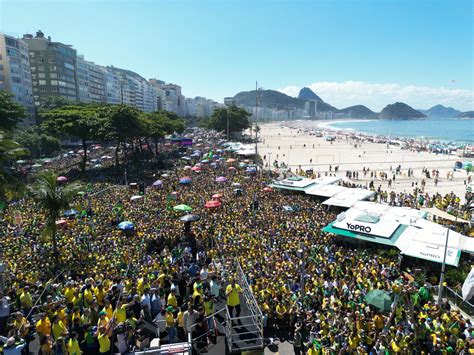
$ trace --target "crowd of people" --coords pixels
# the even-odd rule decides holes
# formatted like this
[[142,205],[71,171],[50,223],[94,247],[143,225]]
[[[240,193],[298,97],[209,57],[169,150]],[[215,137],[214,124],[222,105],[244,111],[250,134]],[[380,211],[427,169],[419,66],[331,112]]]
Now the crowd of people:
[[[34,199],[26,198],[11,205],[1,217],[2,259],[8,267],[4,275],[6,289],[0,296],[0,333],[5,354],[38,350],[41,354],[122,353],[145,348],[158,339],[162,344],[186,341],[189,333],[196,340],[196,349],[201,352],[216,334],[215,305],[225,299],[231,312],[239,315],[239,285],[234,283],[231,265],[237,260],[241,265],[251,289],[265,317],[266,335],[271,334],[292,342],[295,354],[344,353],[396,354],[401,353],[465,354],[474,351],[474,329],[472,324],[446,302],[441,305],[435,304],[425,281],[413,276],[395,252],[367,245],[348,244],[320,230],[336,218],[336,213],[304,195],[284,193],[268,189],[268,174],[246,171],[243,160],[226,163],[227,156],[220,158],[214,145],[213,165],[204,162],[196,172],[183,165],[198,162],[208,150],[204,143],[200,155],[192,160],[176,160],[173,170],[154,173],[164,183],[156,187],[148,186],[142,198],[130,200],[139,192],[128,186],[118,186],[101,182],[90,187],[95,193],[78,196],[72,203],[77,211],[90,210],[86,215],[70,215],[58,233],[58,256],[53,255],[51,242],[43,231],[44,216]],[[375,289],[384,291],[392,297],[390,309],[380,309],[366,302],[366,294]],[[183,214],[172,209],[177,204],[189,205],[200,219],[192,223],[179,221]],[[223,204],[215,208],[204,208],[215,193]],[[124,231],[117,227],[123,221],[133,222],[133,230]],[[180,184],[179,179],[185,176],[192,178],[190,183]],[[217,176],[226,176],[227,182],[216,182]]]

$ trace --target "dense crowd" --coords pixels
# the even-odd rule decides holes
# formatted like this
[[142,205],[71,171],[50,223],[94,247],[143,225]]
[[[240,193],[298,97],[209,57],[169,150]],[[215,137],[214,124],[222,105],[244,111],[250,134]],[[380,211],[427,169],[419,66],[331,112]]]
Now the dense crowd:
[[[202,350],[214,335],[216,303],[227,297],[227,306],[235,307],[239,302],[238,285],[233,286],[228,266],[236,259],[241,264],[251,288],[265,316],[266,331],[293,342],[295,353],[354,353],[389,354],[402,353],[465,354],[474,351],[474,327],[446,302],[439,306],[433,301],[429,287],[406,271],[397,254],[373,246],[348,244],[320,230],[335,218],[335,213],[305,195],[288,194],[268,189],[268,175],[246,172],[242,161],[228,164],[214,155],[214,165],[206,162],[197,173],[182,165],[200,161],[179,161],[175,169],[164,174],[156,172],[156,178],[164,181],[160,187],[147,187],[144,197],[130,201],[138,190],[102,183],[94,184],[94,196],[78,196],[73,205],[77,211],[89,210],[88,216],[70,216],[58,234],[59,253],[57,265],[50,242],[42,232],[44,216],[33,199],[26,198],[10,206],[0,222],[3,259],[8,267],[5,277],[5,292],[0,295],[0,333],[6,355],[37,346],[42,354],[119,353],[148,347],[153,340],[170,343],[186,340],[189,333],[198,340],[195,347]],[[390,307],[381,310],[367,303],[366,295],[374,289],[386,291],[393,298]],[[178,204],[188,204],[200,218],[191,224],[179,221],[183,213],[172,210]],[[219,193],[222,206],[215,208],[204,208],[205,203]],[[135,228],[128,232],[116,227],[120,221],[131,221]],[[188,185],[177,182],[184,176],[190,176],[192,180]],[[228,182],[216,183],[217,176],[226,176]]]

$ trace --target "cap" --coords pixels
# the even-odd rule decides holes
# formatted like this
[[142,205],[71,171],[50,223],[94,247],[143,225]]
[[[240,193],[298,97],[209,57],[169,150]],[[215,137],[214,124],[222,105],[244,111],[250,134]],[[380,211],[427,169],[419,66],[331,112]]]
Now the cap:
[[102,310],[101,312],[100,310],[99,314],[98,312],[99,316],[104,315],[106,315],[106,312]]

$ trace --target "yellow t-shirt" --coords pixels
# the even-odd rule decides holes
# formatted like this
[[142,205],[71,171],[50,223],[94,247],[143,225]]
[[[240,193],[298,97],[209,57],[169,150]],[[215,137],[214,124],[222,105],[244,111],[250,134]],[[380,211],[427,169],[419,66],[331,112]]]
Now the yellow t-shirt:
[[178,326],[180,327],[184,327],[184,314],[181,310],[180,312],[178,312],[177,318]]
[[36,329],[38,333],[40,333],[44,335],[50,335],[51,333],[51,324],[49,318],[46,317],[46,318],[44,321],[40,319],[37,323],[36,325]]
[[66,328],[61,320],[59,320],[59,322],[53,324],[52,327],[53,336],[56,341],[58,338],[63,336],[63,332],[64,334],[66,332]]
[[243,291],[242,290],[240,286],[236,284],[234,288],[233,289],[232,285],[228,285],[226,289],[226,294],[228,294],[227,299],[227,305],[230,306],[235,306],[240,304],[240,302],[239,293]]
[[68,354],[71,355],[78,355],[82,354],[82,351],[80,349],[80,347],[77,339],[69,339],[67,346]]
[[99,345],[99,349],[100,353],[105,353],[110,351],[110,347],[111,345],[110,340],[106,334],[100,334],[99,332],[98,337]]
[[115,309],[114,314],[118,323],[120,323],[125,322],[127,318],[126,315],[126,309],[125,305],[121,305],[123,306],[116,308],[116,311]]
[[165,315],[166,325],[168,327],[173,327],[174,325],[174,318],[172,313],[168,312],[167,311]]
[[178,303],[176,298],[171,292],[168,296],[167,300],[167,304],[173,306],[175,308],[179,307],[178,306]]
[[22,307],[29,309],[33,307],[33,303],[31,295],[27,292],[23,292],[20,297],[20,300]]

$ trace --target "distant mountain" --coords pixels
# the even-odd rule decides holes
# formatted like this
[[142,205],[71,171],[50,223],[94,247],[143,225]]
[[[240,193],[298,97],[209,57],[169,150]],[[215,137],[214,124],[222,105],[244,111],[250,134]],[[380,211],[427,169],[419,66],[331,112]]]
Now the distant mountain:
[[454,117],[462,112],[451,107],[447,107],[439,104],[434,106],[427,110],[418,110],[430,118],[449,118]]
[[414,109],[408,105],[400,102],[395,102],[397,103],[387,105],[380,113],[379,116],[380,119],[413,119],[422,118],[426,117],[426,115]]
[[354,106],[346,107],[346,108],[338,110],[338,113],[343,113],[352,118],[373,118],[377,117],[377,113],[374,112],[367,107],[363,105],[356,105]]
[[465,112],[462,112],[455,116],[455,118],[474,118],[474,111],[469,111]]
[[[305,109],[306,100],[292,97],[278,91],[272,90],[259,90],[259,106],[267,108],[283,110],[301,109]],[[256,90],[250,91],[238,92],[233,98],[236,105],[243,105],[253,107],[255,106],[256,96]],[[319,100],[317,104],[317,111],[323,112],[332,111],[337,112],[338,109],[326,103],[318,97]]]
[[298,99],[301,100],[306,101],[311,100],[315,100],[319,102],[325,102],[309,88],[307,87],[303,87],[300,91],[298,95]]

